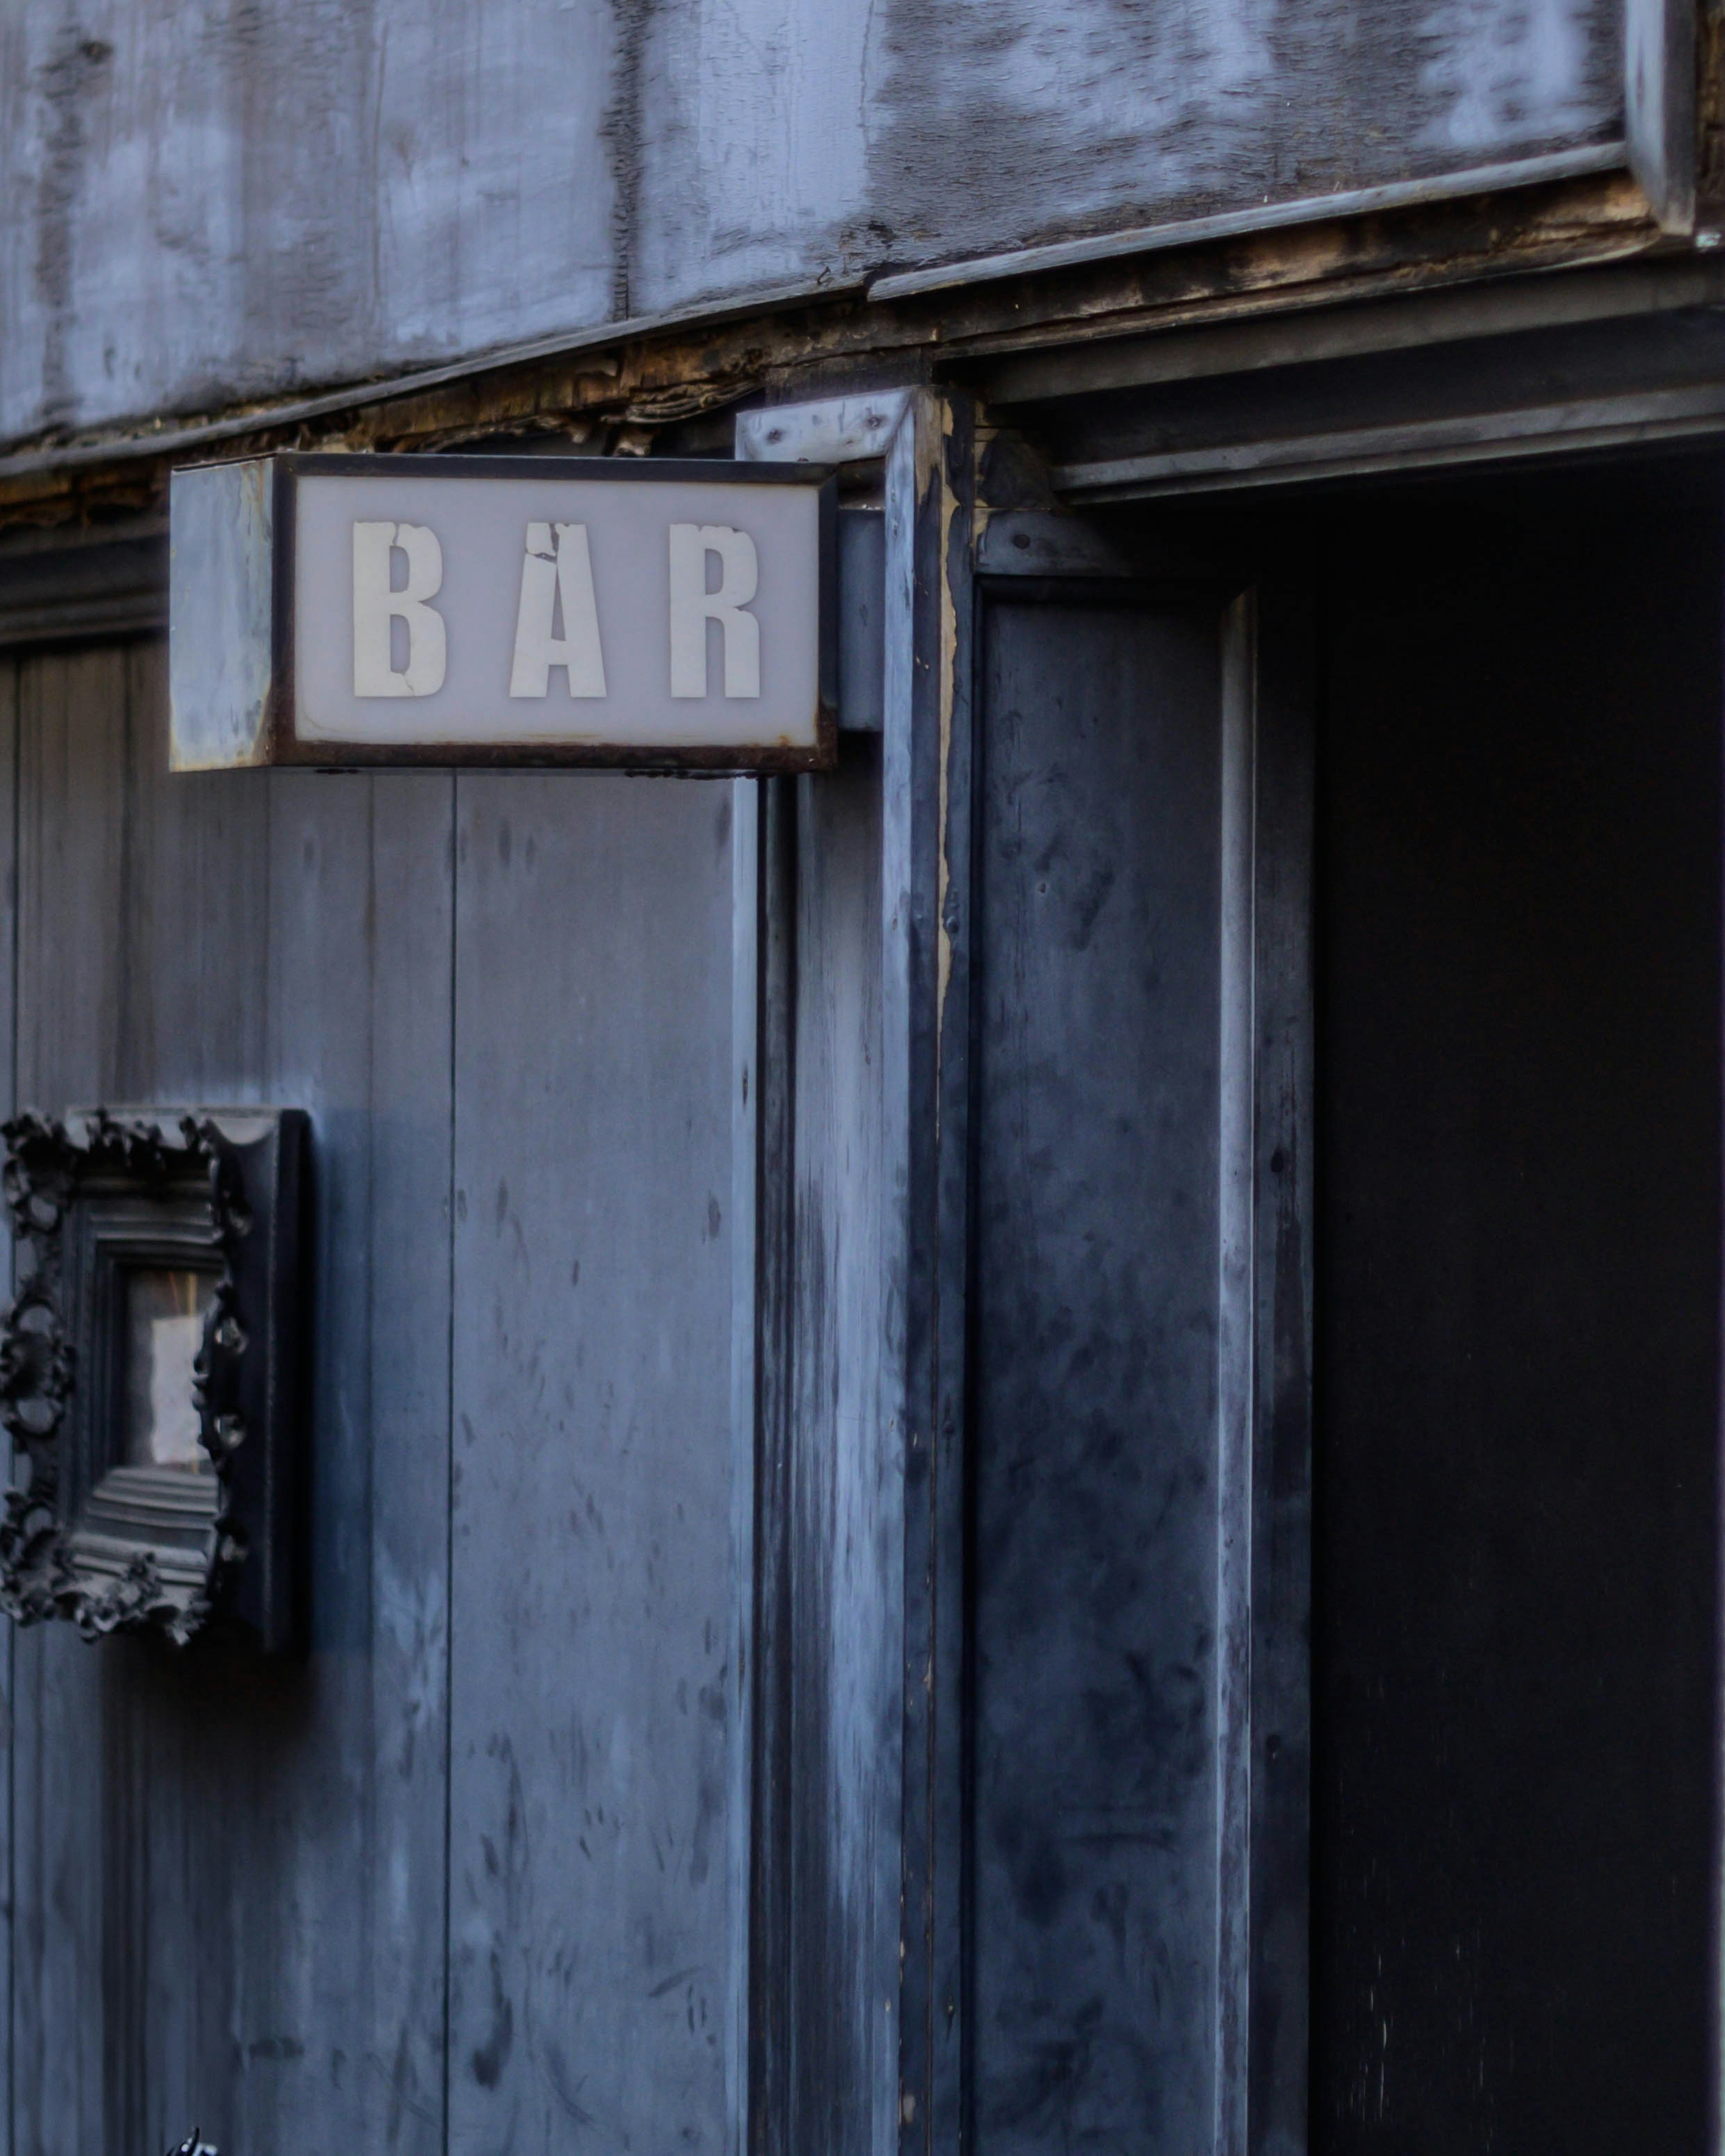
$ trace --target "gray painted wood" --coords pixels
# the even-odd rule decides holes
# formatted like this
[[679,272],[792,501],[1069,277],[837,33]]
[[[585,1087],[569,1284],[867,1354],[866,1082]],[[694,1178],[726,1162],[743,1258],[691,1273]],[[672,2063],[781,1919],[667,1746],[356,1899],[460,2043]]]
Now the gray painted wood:
[[459,781],[452,1599],[450,2147],[478,2156],[573,2145],[717,2150],[726,2145],[731,1998],[728,1663],[732,1648],[731,1236],[724,1218],[732,1185],[732,788],[585,775]]
[[[105,2150],[103,1917],[106,1887],[102,1790],[116,1763],[103,1687],[104,1664],[60,1626],[14,1637],[14,1939],[13,2147],[30,2155],[63,2147]],[[21,1099],[90,1093],[115,1081],[111,951],[121,913],[121,801],[127,695],[126,654],[113,649],[29,664],[19,669],[18,948],[31,952],[17,980],[17,1084]]]
[[884,697],[886,538],[883,511],[871,509],[841,508],[838,519],[839,593],[839,725],[842,731],[879,733],[883,726]]
[[967,399],[922,392],[913,396],[886,465],[886,625],[883,757],[883,973],[887,1382],[904,1448],[899,2147],[904,2156],[954,2146],[963,2128],[968,2003],[963,1926],[966,1519],[965,1476],[969,1085],[968,906],[972,734],[973,420]]
[[762,1393],[761,1742],[757,1776],[754,2147],[793,2155],[813,2146],[865,2156],[892,2142],[896,2080],[903,1460],[888,1354],[881,976],[883,957],[881,756],[878,743],[846,738],[836,772],[771,790],[763,1038],[762,1216],[776,1231],[762,1245],[760,1339],[778,1365]]
[[1607,0],[1558,0],[1534,10],[1503,0],[1292,0],[1269,15],[1219,0],[1174,13],[1109,1],[993,0],[947,15],[911,0],[791,9],[781,0],[604,7],[599,0],[473,0],[454,18],[431,2],[311,12],[275,0],[228,18],[153,0],[141,9],[106,0],[80,11],[13,8],[0,32],[0,439],[154,413],[208,409],[243,396],[345,380],[700,301],[1375,185],[1620,138],[1625,98],[1620,10]]
[[[750,2146],[767,2156],[818,2146],[878,2154],[898,2138],[903,1609],[905,1063],[902,1025],[903,910],[888,901],[901,803],[886,798],[886,743],[845,740],[836,770],[819,780],[750,789],[767,844],[747,893],[748,947],[762,977],[751,1050],[758,1053],[760,1118],[751,1135],[764,1226],[750,1284],[751,1357],[758,1363],[759,1536],[754,1788]],[[878,735],[884,724],[889,646],[909,624],[888,608],[886,514],[853,507],[839,513],[840,732]],[[739,455],[858,461],[893,451],[892,496],[901,506],[907,488],[895,438],[914,401],[927,430],[928,399],[904,393],[775,408],[738,418]],[[900,704],[893,738],[902,747],[908,711]],[[906,649],[891,672],[901,694]]]
[[1287,2153],[1304,2147],[1310,1556],[1310,609],[1293,593],[1221,598],[1097,578],[1095,541],[1049,518],[1002,533],[1030,573],[991,583],[983,634],[976,953],[975,1228],[969,1448],[975,1522],[971,1593],[972,2133],[978,2148],[1024,2152],[1100,2140],[1118,2148]]
[[1666,229],[1686,234],[1694,228],[1697,186],[1697,11],[1694,0],[1625,0],[1625,84],[1626,137],[1633,169]]
[[882,1067],[881,758],[875,745],[848,743],[832,778],[798,780],[795,1393],[800,1450],[795,1512],[800,1553],[795,1597],[815,1652],[800,1662],[792,1727],[803,1815],[793,1871],[799,1945],[793,2148],[870,2156],[890,2138],[897,2066],[898,1831],[900,1775],[903,1457],[882,1358],[887,1344]]
[[288,2148],[296,2138],[428,2153],[443,2146],[449,1405],[452,780],[436,774],[386,773],[375,778],[270,775],[269,1008],[262,1064],[271,1091],[311,1108],[317,1147],[312,1491],[313,1650],[307,1724],[279,1730],[280,1756],[262,1767],[247,1869],[248,1938],[241,1999],[247,2102],[234,2146]]
[[90,1647],[56,1625],[17,1637],[18,1922],[13,2134],[19,2149],[160,2147],[198,2122],[223,2147],[361,2144],[424,2151],[441,2147],[444,1629],[446,1542],[451,781],[167,777],[164,653],[153,644],[21,665],[19,1092],[51,1109],[76,1099],[280,1098],[313,1111],[318,1193],[313,1400],[313,1649],[306,1663],[264,1665],[217,1647],[176,1655],[127,1641]]
[[1310,1989],[1313,1226],[1315,1210],[1313,890],[1317,630],[1312,593],[1299,585],[1267,583],[1255,593],[1255,691],[1252,953],[1254,1215],[1250,1532],[1250,1815],[1247,2130],[1251,2156],[1300,2156],[1307,2133]]
[[1219,1142],[1223,770],[1219,619],[1208,606],[1002,603],[988,612],[980,915],[975,1399],[975,2098],[978,2148],[1018,2156],[1099,2140],[1132,2151],[1209,2152],[1217,2120],[1219,1609]]
[[[17,827],[18,666],[0,657],[0,1106],[8,1116],[13,1109],[16,1046],[15,993]],[[0,1658],[0,2092],[3,2092],[6,2143],[11,2148],[11,2116],[14,1876],[13,1825],[17,1642],[8,1625]],[[9,1283],[13,1275],[8,1247],[0,1273]],[[3,1472],[9,1481],[11,1470],[8,1460]]]
[[760,1147],[761,783],[741,778],[732,783],[732,967],[731,1409],[732,1604],[727,1688],[732,1715],[727,1798],[731,1999],[727,2029],[728,2145],[735,2156],[760,2145],[750,2140],[749,2114],[753,1804],[757,1663],[757,1282]]

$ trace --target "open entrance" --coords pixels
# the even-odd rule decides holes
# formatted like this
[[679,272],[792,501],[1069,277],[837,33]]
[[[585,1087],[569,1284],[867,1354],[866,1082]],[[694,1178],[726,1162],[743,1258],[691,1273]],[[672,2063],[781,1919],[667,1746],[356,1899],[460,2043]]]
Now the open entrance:
[[1720,463],[1710,455],[1411,489],[1339,506],[1312,525],[1323,572],[1317,863],[1317,1134],[1312,2148],[1327,2152],[1702,2147],[1708,2107],[1716,1748],[1720,1127]]
[[[981,2151],[1289,2149],[1343,2152],[1701,2146],[1709,2102],[1718,1488],[1721,470],[1710,455],[1367,489],[1301,508],[1099,517],[1089,541],[1143,579],[988,586],[979,600],[973,1001],[967,1834],[968,2105]],[[1229,635],[1201,581],[1214,569],[1253,614],[1248,713],[1228,717]],[[1301,1240],[1311,1232],[1313,1418],[1307,1440]],[[1230,1215],[1229,1143],[1256,1188]],[[1305,911],[1307,775],[1315,904]],[[1230,838],[1230,783],[1251,803]],[[1300,1040],[1309,949],[1313,1033]]]

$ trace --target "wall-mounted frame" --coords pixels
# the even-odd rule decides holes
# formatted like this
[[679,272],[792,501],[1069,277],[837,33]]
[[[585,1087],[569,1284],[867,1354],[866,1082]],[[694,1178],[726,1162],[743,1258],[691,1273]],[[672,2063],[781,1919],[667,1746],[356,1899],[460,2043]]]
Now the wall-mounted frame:
[[297,1110],[93,1111],[55,1119],[25,1113],[0,1127],[7,1147],[3,1187],[26,1270],[0,1329],[0,1415],[28,1466],[0,1520],[0,1607],[20,1623],[66,1617],[91,1639],[118,1630],[153,1630],[181,1645],[218,1616],[242,1625],[266,1651],[291,1648],[303,1632],[302,1260],[306,1116]]

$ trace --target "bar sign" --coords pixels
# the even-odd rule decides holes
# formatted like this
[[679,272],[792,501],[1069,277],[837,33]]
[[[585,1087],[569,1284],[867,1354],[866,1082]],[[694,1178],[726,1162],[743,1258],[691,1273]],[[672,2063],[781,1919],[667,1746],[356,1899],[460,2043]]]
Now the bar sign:
[[180,771],[268,765],[567,764],[728,773],[819,767],[832,761],[835,737],[834,490],[829,476],[803,465],[629,463],[590,459],[290,455],[177,471],[171,489],[172,766]]

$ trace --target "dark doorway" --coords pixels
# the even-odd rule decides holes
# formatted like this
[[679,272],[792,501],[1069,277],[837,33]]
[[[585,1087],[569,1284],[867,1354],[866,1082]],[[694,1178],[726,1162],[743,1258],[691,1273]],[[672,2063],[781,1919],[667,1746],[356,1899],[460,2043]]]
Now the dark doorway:
[[1312,555],[1326,562],[1318,784],[1317,1361],[1312,2147],[1325,2155],[1702,2149],[1708,2115],[1716,1687],[1720,1176],[1720,465],[1694,457],[1375,495],[1326,517]]

